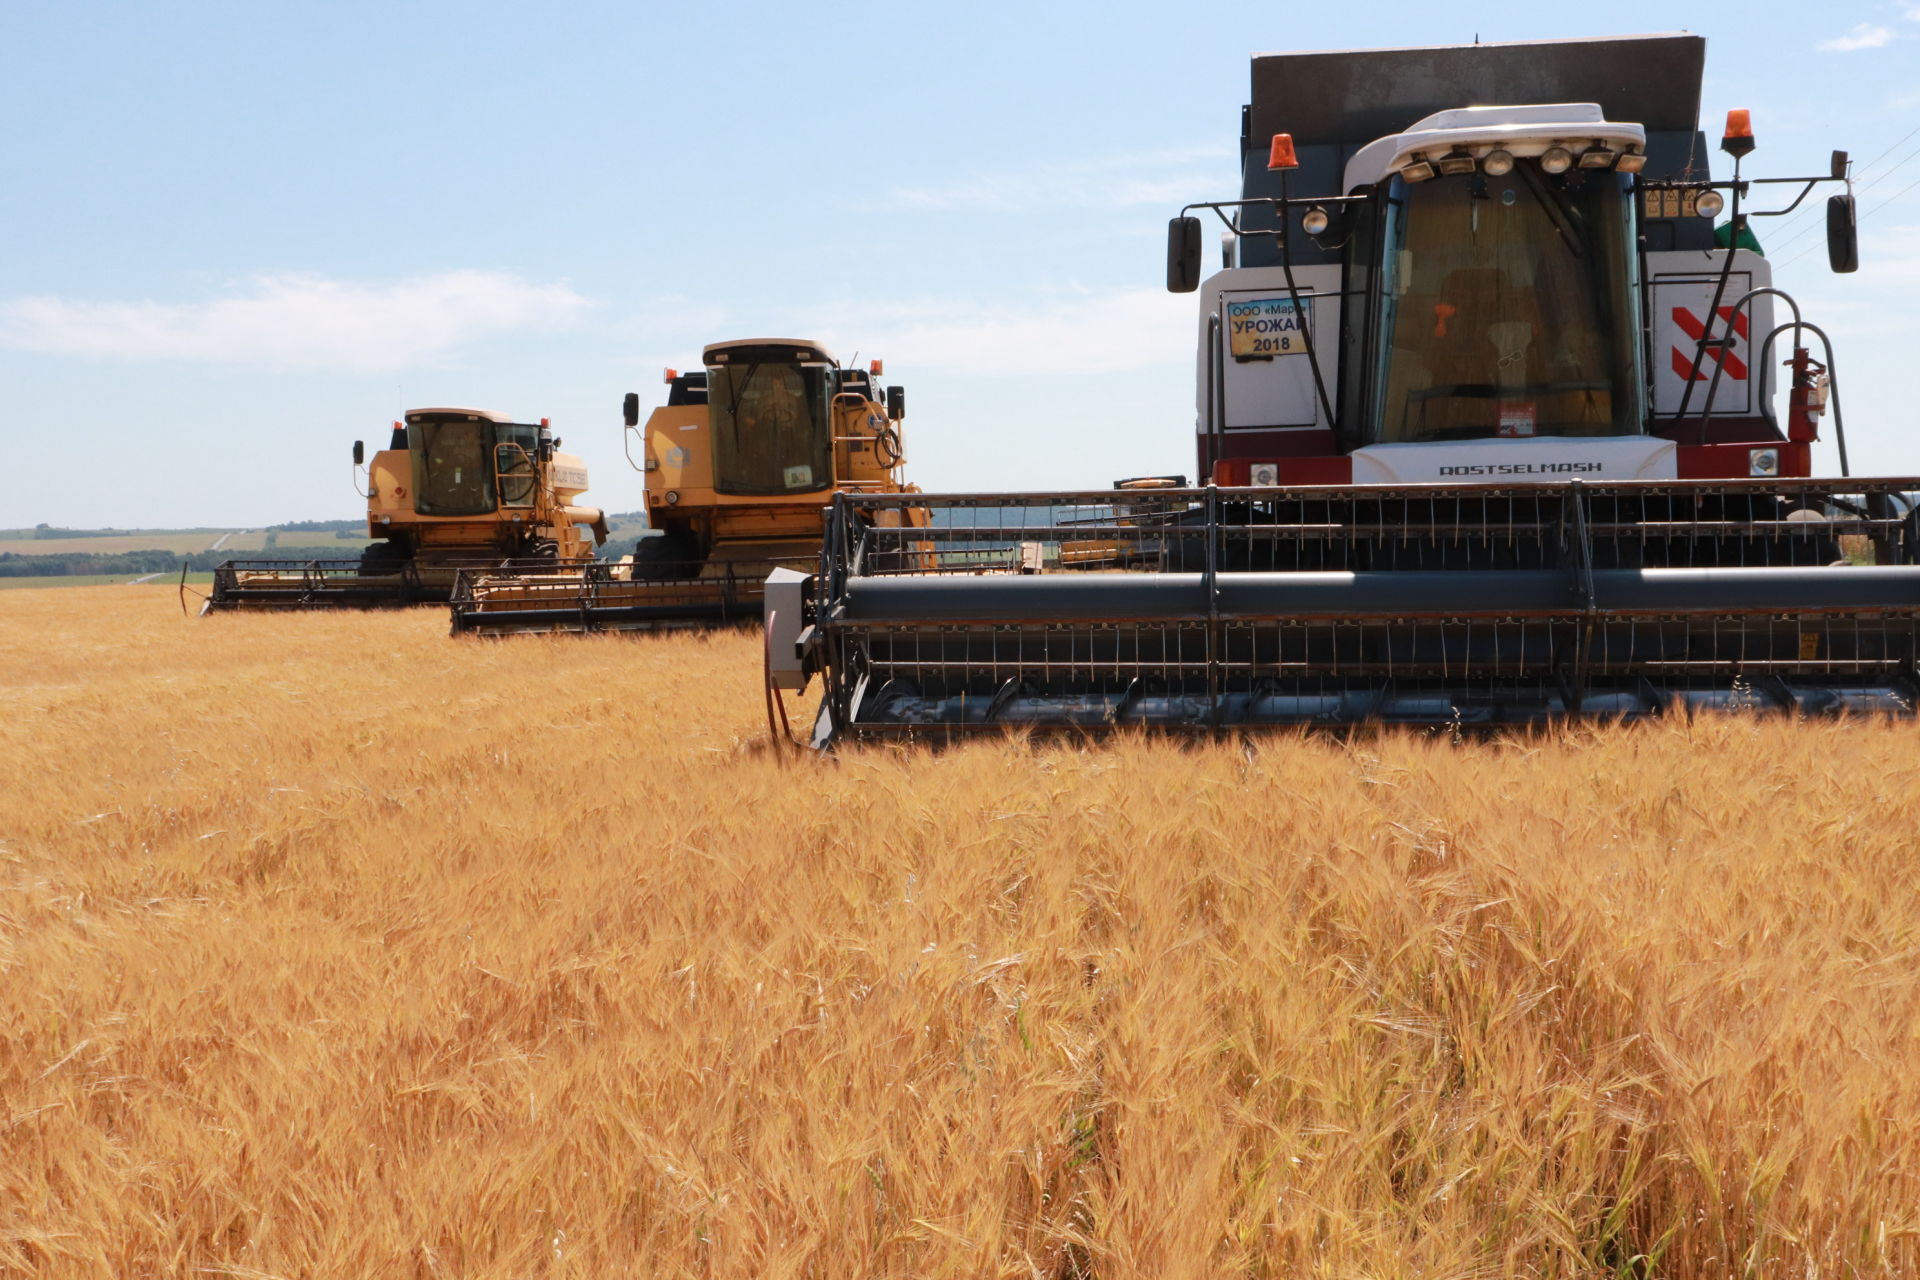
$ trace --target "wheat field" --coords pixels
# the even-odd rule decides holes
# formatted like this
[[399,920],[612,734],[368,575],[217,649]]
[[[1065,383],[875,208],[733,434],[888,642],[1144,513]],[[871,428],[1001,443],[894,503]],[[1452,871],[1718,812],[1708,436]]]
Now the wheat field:
[[1920,1275],[1920,785],[1912,726],[1730,719],[1574,730],[1462,744],[1416,735],[1081,746],[995,741],[939,753],[864,750],[816,760],[767,748],[754,635],[449,640],[442,611],[184,620],[166,589],[106,587],[0,595],[0,1274],[29,1276],[738,1277],[1908,1277]]

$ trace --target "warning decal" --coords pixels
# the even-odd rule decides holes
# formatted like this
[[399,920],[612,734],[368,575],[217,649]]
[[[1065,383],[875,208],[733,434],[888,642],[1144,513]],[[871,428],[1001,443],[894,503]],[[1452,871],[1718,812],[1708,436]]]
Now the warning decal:
[[1311,299],[1302,299],[1300,312],[1296,312],[1291,297],[1228,300],[1226,306],[1229,337],[1229,353],[1235,361],[1260,360],[1306,352],[1304,322],[1310,318]]
[[1535,404],[1531,401],[1517,402],[1501,402],[1498,409],[1497,435],[1501,437],[1529,437],[1536,434],[1537,425]]
[[[1691,376],[1700,381],[1711,379],[1713,363],[1724,364],[1724,376],[1739,380],[1747,379],[1747,366],[1737,352],[1737,346],[1748,338],[1748,322],[1744,312],[1736,314],[1733,307],[1723,306],[1716,312],[1721,324],[1702,350],[1697,344],[1706,336],[1706,327],[1699,313],[1688,307],[1674,307],[1671,312],[1674,323],[1693,345],[1671,347],[1671,355],[1674,373],[1683,380]],[[1728,322],[1732,327],[1736,340],[1723,346]],[[1700,370],[1694,372],[1695,352],[1700,354]]]

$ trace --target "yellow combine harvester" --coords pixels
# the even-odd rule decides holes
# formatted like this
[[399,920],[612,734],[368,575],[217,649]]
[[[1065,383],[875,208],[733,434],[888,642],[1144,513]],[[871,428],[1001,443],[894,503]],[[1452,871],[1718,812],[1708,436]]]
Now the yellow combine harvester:
[[[395,425],[389,448],[375,454],[367,469],[368,535],[374,540],[357,559],[293,561],[264,559],[228,561],[215,569],[213,590],[202,612],[246,608],[373,607],[447,601],[462,568],[511,564],[527,567],[587,562],[608,533],[602,512],[576,503],[587,487],[587,468],[578,456],[561,453],[546,421],[525,425],[487,411],[465,408],[427,408],[410,411]],[[356,469],[365,462],[364,445],[356,440],[352,451]]]
[[[640,540],[633,556],[616,563],[563,567],[549,573],[488,569],[462,573],[452,601],[452,631],[489,633],[655,629],[757,619],[766,577],[776,566],[814,570],[821,554],[822,510],[836,493],[895,494],[918,492],[901,482],[903,388],[878,388],[879,360],[864,370],[844,368],[821,344],[803,339],[759,338],[709,344],[701,372],[665,374],[669,397],[640,428],[638,395],[625,397],[625,425],[641,434],[648,518],[654,532]],[[908,504],[888,509],[882,518],[895,528],[924,525],[927,513]]]

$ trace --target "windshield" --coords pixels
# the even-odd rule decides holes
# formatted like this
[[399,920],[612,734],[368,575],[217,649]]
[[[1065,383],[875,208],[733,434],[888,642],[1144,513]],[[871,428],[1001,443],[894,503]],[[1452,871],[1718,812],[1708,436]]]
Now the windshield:
[[1506,176],[1445,177],[1411,185],[1396,177],[1389,197],[1380,274],[1378,330],[1387,343],[1374,390],[1373,440],[1409,442],[1508,436],[1640,434],[1644,429],[1642,383],[1630,301],[1637,265],[1625,179],[1610,172],[1545,175],[1534,160],[1520,160]]
[[715,491],[734,494],[771,495],[817,491],[832,485],[830,420],[827,411],[828,367],[804,367],[788,361],[756,360],[751,351],[732,351],[729,363],[709,366],[708,404],[714,437]]
[[413,475],[415,512],[426,515],[463,516],[486,514],[495,510],[495,490],[492,464],[493,424],[487,421],[420,419],[409,423],[409,444]]

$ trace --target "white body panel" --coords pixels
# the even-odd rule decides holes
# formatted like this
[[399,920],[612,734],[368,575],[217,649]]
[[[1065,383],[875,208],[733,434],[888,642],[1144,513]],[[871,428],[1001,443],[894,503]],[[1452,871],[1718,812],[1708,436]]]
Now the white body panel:
[[[1311,367],[1281,267],[1225,269],[1202,283],[1197,378],[1197,429],[1203,434],[1221,425],[1227,430],[1331,427],[1317,399]],[[1296,267],[1293,272],[1329,401],[1337,399],[1342,269],[1329,265]],[[1209,338],[1215,321],[1219,323],[1217,350]],[[1223,414],[1223,424],[1213,423],[1216,405]]]
[[784,567],[775,567],[765,581],[763,602],[763,616],[769,673],[776,688],[798,692],[808,683],[805,669],[797,650],[797,642],[803,627],[805,589],[809,575]]
[[[1679,412],[1705,319],[1724,261],[1724,251],[1651,252],[1647,258],[1654,416],[1672,418]],[[1760,414],[1772,419],[1773,368],[1757,366],[1758,344],[1774,326],[1773,297],[1765,296],[1751,300],[1736,319],[1734,341],[1711,406],[1716,415],[1742,416]],[[1733,307],[1751,290],[1771,286],[1771,269],[1765,257],[1739,249],[1709,337],[1724,337]],[[1690,420],[1706,408],[1707,394],[1712,383],[1716,353],[1711,350],[1702,358],[1692,397],[1686,401]],[[1789,353],[1777,341],[1773,352],[1782,360]]]
[[1437,482],[1458,483],[1528,482],[1573,479],[1607,480],[1670,479],[1677,475],[1674,443],[1645,436],[1588,437],[1541,436],[1529,438],[1371,445],[1353,452],[1353,484],[1376,484]]

